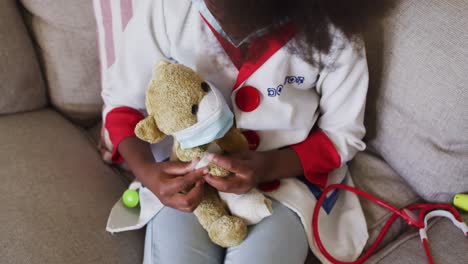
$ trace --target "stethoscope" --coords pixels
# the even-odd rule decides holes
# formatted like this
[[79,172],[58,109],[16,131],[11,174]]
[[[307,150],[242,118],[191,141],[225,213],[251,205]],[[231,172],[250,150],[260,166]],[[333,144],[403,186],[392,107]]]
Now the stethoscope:
[[[421,240],[428,259],[428,264],[434,264],[433,259],[430,251],[427,233],[427,229],[428,221],[435,217],[444,217],[450,219],[455,226],[459,229],[468,237],[468,227],[463,221],[459,213],[456,208],[448,204],[417,204],[398,209],[379,199],[363,191],[347,185],[339,184],[333,184],[324,189],[314,209],[312,224],[313,234],[318,247],[321,252],[330,262],[338,264],[358,264],[362,263],[370,257],[376,249],[394,221],[399,217],[403,218],[410,226],[418,227]],[[320,238],[318,223],[320,209],[328,193],[336,189],[339,189],[352,192],[360,196],[370,200],[393,212],[393,214],[386,223],[376,240],[365,254],[355,261],[349,262],[340,261],[331,256],[325,248]]]

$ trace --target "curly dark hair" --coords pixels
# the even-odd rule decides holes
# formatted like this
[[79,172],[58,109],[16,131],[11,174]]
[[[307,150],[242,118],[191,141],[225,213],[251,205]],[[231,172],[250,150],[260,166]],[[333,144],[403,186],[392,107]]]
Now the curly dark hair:
[[358,45],[362,44],[361,37],[361,33],[366,26],[371,16],[382,15],[393,6],[396,0],[207,0],[222,8],[222,16],[245,32],[250,32],[255,29],[269,25],[279,25],[286,19],[294,23],[298,31],[298,40],[295,44],[298,46],[298,50],[305,59],[313,62],[313,52],[318,51],[322,53],[328,53],[333,43],[333,36],[328,29],[332,23],[336,28],[344,33],[345,37]]

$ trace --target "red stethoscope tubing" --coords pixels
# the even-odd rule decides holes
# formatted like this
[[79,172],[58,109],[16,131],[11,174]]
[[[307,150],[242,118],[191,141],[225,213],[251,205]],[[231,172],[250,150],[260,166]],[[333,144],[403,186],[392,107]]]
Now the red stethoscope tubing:
[[428,263],[430,264],[434,264],[434,263],[430,250],[429,246],[428,241],[427,239],[423,239],[423,246],[428,259]]
[[[333,184],[324,189],[314,209],[312,224],[313,234],[317,245],[322,254],[331,262],[337,264],[358,264],[362,263],[370,257],[376,249],[391,226],[398,217],[402,217],[409,225],[417,227],[421,230],[425,228],[425,223],[424,218],[427,213],[433,210],[440,209],[448,211],[453,215],[456,220],[462,222],[462,218],[458,212],[453,206],[446,204],[423,204],[411,205],[401,209],[396,208],[368,193],[350,186],[342,184]],[[335,259],[325,248],[320,238],[318,226],[319,215],[320,209],[328,193],[334,189],[339,189],[349,191],[374,202],[387,209],[393,212],[393,214],[386,223],[375,241],[366,253],[356,260],[351,262],[346,262]],[[433,260],[431,255],[427,238],[422,240],[429,264],[433,264]],[[413,210],[419,210],[419,216],[414,215]]]

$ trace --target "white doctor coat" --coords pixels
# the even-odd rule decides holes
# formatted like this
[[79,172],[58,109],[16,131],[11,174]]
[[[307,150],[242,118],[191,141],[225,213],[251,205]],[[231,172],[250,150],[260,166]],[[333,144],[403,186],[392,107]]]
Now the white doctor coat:
[[[363,118],[368,82],[368,72],[365,54],[344,37],[342,33],[332,27],[334,39],[330,54],[321,54],[327,66],[322,68],[305,61],[294,50],[295,32],[294,25],[286,24],[254,40],[244,60],[240,56],[240,51],[222,38],[204,19],[190,0],[139,0],[135,7],[135,14],[126,29],[116,61],[105,77],[102,94],[105,105],[103,113],[104,126],[113,146],[112,160],[116,162],[123,161],[117,151],[117,146],[124,138],[134,135],[133,130],[137,122],[144,117],[146,89],[155,63],[162,59],[172,60],[192,68],[222,92],[234,113],[237,127],[244,131],[252,149],[264,151],[290,146],[299,154],[304,170],[304,177],[300,179],[293,178],[263,185],[261,189],[269,196],[286,205],[300,216],[312,251],[322,262],[327,262],[315,245],[311,226],[312,212],[321,188],[334,183],[352,184],[346,164],[357,152],[366,148],[362,140],[365,133]],[[326,247],[337,259],[352,260],[359,256],[368,238],[366,223],[358,198],[351,194],[337,191],[330,194],[321,210],[320,233]],[[164,160],[170,150],[170,142],[152,146],[156,160]]]

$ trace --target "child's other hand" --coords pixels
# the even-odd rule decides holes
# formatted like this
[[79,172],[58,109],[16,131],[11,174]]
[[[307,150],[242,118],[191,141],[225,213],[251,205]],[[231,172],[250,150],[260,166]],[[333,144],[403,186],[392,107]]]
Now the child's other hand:
[[[205,168],[201,168],[197,170],[193,170],[198,160],[191,163],[177,162],[166,162],[156,163],[154,162],[146,164],[141,171],[150,178],[150,182],[147,186],[159,199],[164,205],[186,212],[193,212],[202,200],[203,194],[203,187],[204,183],[203,176],[208,170]],[[189,190],[186,194],[181,192]]]
[[206,182],[221,192],[225,192],[239,194],[247,193],[259,183],[266,181],[270,178],[272,171],[271,163],[273,162],[272,157],[269,153],[263,152],[246,151],[244,152],[236,153],[228,156],[224,155],[212,154],[208,157],[210,163],[217,165],[228,170],[234,174],[226,177],[218,177],[207,174],[204,178]]
[[259,183],[268,182],[284,178],[295,177],[302,175],[303,171],[301,162],[296,152],[290,148],[286,148],[279,150],[274,150],[262,152],[247,151],[228,155],[209,154],[209,158],[211,163],[227,169],[235,175],[220,178],[210,175],[205,175],[204,178],[207,183],[222,192],[241,194],[247,193],[252,189],[256,187]]

